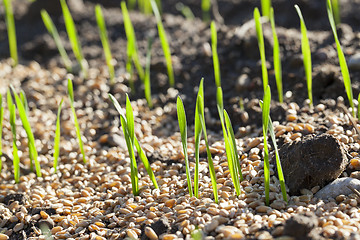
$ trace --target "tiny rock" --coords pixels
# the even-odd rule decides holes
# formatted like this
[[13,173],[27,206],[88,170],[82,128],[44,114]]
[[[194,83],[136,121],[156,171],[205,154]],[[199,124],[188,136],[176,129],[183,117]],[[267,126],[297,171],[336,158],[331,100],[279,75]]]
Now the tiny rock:
[[351,186],[356,189],[360,189],[360,180],[358,179],[347,177],[343,177],[345,178],[340,178],[335,180],[320,190],[315,194],[315,197],[326,200],[326,199],[331,198],[335,198],[340,195],[348,195],[354,192],[347,186]]

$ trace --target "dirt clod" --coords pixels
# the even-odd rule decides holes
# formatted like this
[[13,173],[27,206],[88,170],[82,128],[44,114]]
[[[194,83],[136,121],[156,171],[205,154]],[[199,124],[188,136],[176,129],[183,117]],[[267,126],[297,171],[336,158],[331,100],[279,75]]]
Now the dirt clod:
[[316,217],[313,213],[307,213],[306,215],[304,214],[299,214],[295,215],[289,219],[285,222],[284,233],[282,234],[293,237],[296,239],[311,239],[310,234],[312,230],[318,226],[318,221]]
[[348,162],[344,149],[336,138],[328,134],[322,134],[317,136],[309,135],[305,137],[300,141],[292,142],[291,144],[287,144],[282,147],[279,152],[285,179],[291,195],[295,195],[299,194],[300,189],[304,188],[308,189],[318,185],[322,186],[335,179],[343,172]]

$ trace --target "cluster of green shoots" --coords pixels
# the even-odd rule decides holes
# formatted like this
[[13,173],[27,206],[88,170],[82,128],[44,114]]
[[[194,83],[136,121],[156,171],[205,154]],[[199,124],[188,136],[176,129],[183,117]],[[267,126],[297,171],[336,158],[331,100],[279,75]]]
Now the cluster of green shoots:
[[214,201],[218,204],[218,195],[216,179],[215,170],[212,157],[210,150],[206,128],[204,112],[204,95],[203,80],[202,78],[199,87],[198,94],[196,99],[195,116],[195,128],[194,132],[195,144],[195,162],[194,185],[194,191],[192,185],[190,174],[188,158],[187,149],[187,129],[186,116],[184,108],[183,103],[180,97],[177,98],[177,108],[178,120],[185,159],[188,188],[190,196],[194,196],[199,199],[199,166],[200,156],[199,156],[201,136],[203,132],[203,134],[206,147],[207,157],[212,187],[213,189]]
[[[37,177],[41,177],[42,176],[40,164],[38,160],[38,153],[36,149],[35,140],[28,117],[29,109],[25,93],[21,90],[19,95],[11,85],[7,92],[7,105],[9,112],[9,121],[11,128],[13,144],[12,149],[13,164],[14,170],[14,179],[17,184],[20,180],[20,160],[18,152],[17,142],[16,119],[16,108],[18,111],[18,116],[19,116],[27,136],[30,165],[30,171],[34,171],[34,164]],[[60,116],[63,103],[63,98],[59,105],[57,113],[56,126],[54,141],[53,166],[55,174],[57,170],[60,149]],[[78,123],[74,106],[74,99],[72,81],[68,78],[68,93],[70,102],[70,106],[72,110],[75,127],[84,163],[86,163],[85,155],[81,138],[80,128]],[[4,108],[2,102],[2,96],[0,93],[0,157],[3,155],[1,139],[2,139],[2,130],[4,114]],[[2,165],[1,158],[0,159],[0,170]]]
[[[258,39],[259,50],[261,59],[262,75],[264,91],[264,96],[263,101],[264,102],[260,103],[262,110],[263,129],[264,145],[264,175],[265,195],[265,199],[266,205],[270,204],[269,200],[270,184],[270,171],[269,154],[269,150],[267,142],[267,136],[269,131],[274,146],[275,152],[276,164],[278,172],[278,176],[280,183],[283,199],[287,202],[287,197],[284,177],[282,171],[281,164],[279,156],[274,132],[272,123],[270,117],[270,112],[271,94],[270,87],[268,84],[268,73],[266,65],[265,52],[264,39],[262,30],[262,26],[260,18],[260,14],[259,10],[255,7],[254,13],[254,17],[257,37]],[[281,67],[281,63],[278,42],[276,33],[275,28],[273,8],[270,8],[270,20],[272,28],[274,43],[274,60],[275,74],[279,95],[279,99],[283,100],[282,99]]]
[[139,195],[139,185],[138,183],[139,179],[135,153],[135,147],[137,152],[137,153],[145,168],[155,188],[157,189],[159,188],[154,174],[152,170],[149,162],[145,153],[141,147],[139,142],[135,134],[135,125],[133,112],[130,101],[128,96],[126,94],[126,114],[123,114],[123,111],[120,105],[113,95],[109,94],[109,97],[113,103],[116,109],[120,115],[121,124],[125,139],[128,150],[130,161],[131,176],[131,180],[132,188],[134,196]]

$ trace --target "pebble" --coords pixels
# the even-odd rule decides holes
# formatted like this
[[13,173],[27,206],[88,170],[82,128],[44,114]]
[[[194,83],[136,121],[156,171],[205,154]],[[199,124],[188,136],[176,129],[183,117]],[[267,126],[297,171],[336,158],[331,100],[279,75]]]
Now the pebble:
[[348,195],[352,193],[353,193],[351,189],[348,188],[348,186],[352,186],[356,189],[360,189],[360,180],[358,179],[347,177],[343,177],[345,178],[339,178],[330,183],[320,190],[315,194],[315,197],[326,200],[326,199],[330,198],[334,198],[334,199],[339,195]]
[[9,239],[9,236],[6,235],[2,233],[0,233],[0,240],[5,240]]
[[157,234],[155,232],[151,227],[145,227],[145,235],[151,240],[157,240],[158,238]]
[[348,61],[348,66],[350,70],[359,71],[360,71],[360,53],[356,53],[350,57]]

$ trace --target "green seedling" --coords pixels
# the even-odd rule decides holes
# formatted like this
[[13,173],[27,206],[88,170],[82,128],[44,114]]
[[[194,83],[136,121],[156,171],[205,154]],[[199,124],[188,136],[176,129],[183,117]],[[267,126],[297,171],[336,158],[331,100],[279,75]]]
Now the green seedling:
[[67,5],[65,0],[60,0],[61,5],[64,19],[67,32],[72,48],[74,54],[83,72],[85,78],[87,78],[88,70],[88,64],[84,57],[83,56],[81,45],[79,41],[77,32],[74,21]]
[[240,96],[239,103],[239,107],[241,111],[244,111],[245,110],[244,103],[244,99],[241,97]]
[[349,102],[350,105],[352,109],[352,114],[354,118],[355,116],[355,110],[353,100],[353,94],[351,85],[351,81],[349,72],[345,57],[337,34],[336,27],[333,15],[332,8],[330,0],[327,0],[327,11],[329,20],[336,44],[339,62],[343,79],[345,88]]
[[19,183],[20,175],[20,160],[18,154],[18,149],[16,143],[17,140],[16,135],[16,125],[15,121],[16,117],[16,108],[11,96],[10,90],[8,90],[7,93],[7,103],[10,115],[10,119],[9,117],[10,122],[12,135],[13,141],[13,159],[14,173],[14,177],[15,183]]
[[72,113],[74,123],[77,137],[78,138],[79,146],[82,156],[83,162],[85,163],[87,162],[83,145],[82,137],[81,135],[80,128],[77,117],[74,105],[74,101],[73,86],[71,79],[68,79],[68,96],[70,101],[70,105]]
[[136,5],[136,2],[138,1],[134,0],[128,0],[128,5],[130,10],[131,10],[135,9]]
[[269,117],[269,128],[270,136],[272,140],[274,147],[275,153],[276,163],[280,185],[282,194],[284,201],[288,202],[287,201],[287,196],[286,191],[285,180],[283,174],[281,163],[280,159],[277,145],[273,126],[270,116]]
[[312,87],[312,71],[311,54],[309,42],[307,35],[307,29],[300,9],[297,4],[296,6],[295,4],[295,8],[297,12],[300,19],[301,27],[301,35],[302,33],[301,42],[302,49],[304,68],[306,77],[308,93],[308,97],[310,101],[310,106],[312,107],[313,106]]
[[277,86],[279,101],[281,103],[283,103],[283,96],[282,77],[282,69],[280,53],[280,49],[277,35],[275,27],[274,12],[273,8],[271,8],[270,13],[270,20],[272,29],[273,41],[273,53],[274,69],[276,82]]
[[204,237],[203,231],[200,228],[199,230],[197,226],[195,229],[195,231],[194,229],[191,233],[191,239],[194,240],[202,240]]
[[99,28],[100,36],[105,55],[106,61],[108,67],[110,79],[110,84],[112,85],[114,84],[114,80],[115,74],[114,67],[112,63],[112,59],[113,60],[109,44],[107,31],[105,22],[101,7],[98,3],[95,8],[95,12],[98,28]]
[[144,151],[142,149],[135,135],[134,130],[134,120],[133,113],[130,101],[127,95],[126,100],[126,117],[123,113],[123,111],[120,105],[113,95],[109,94],[109,97],[120,115],[121,124],[126,142],[130,159],[131,178],[132,188],[134,196],[138,195],[139,193],[138,178],[138,174],[137,165],[135,157],[134,146],[137,150],[139,156],[144,165],[145,168],[149,176],[152,181],[155,188],[157,189],[159,188],[154,174],[152,170],[149,162]]
[[22,104],[24,107],[26,114],[28,114],[29,110],[28,104],[25,92],[22,90],[21,89],[19,96],[21,100]]
[[[208,162],[211,181],[213,190],[214,198],[215,202],[218,203],[218,198],[217,187],[215,171],[211,154],[209,146],[207,134],[206,129],[204,111],[204,99],[203,82],[203,78],[200,83],[199,89],[197,97],[196,107],[196,111],[195,115],[197,115],[197,117],[195,117],[195,137],[196,141],[195,145],[199,145],[194,148],[197,148],[197,155],[199,152],[199,146],[201,136],[201,132],[203,132],[205,144],[206,146],[207,158]],[[198,160],[197,158],[197,162],[198,164]],[[199,156],[196,157],[199,158]]]
[[333,11],[334,20],[336,25],[339,25],[341,22],[340,9],[339,0],[331,0],[331,3]]
[[189,194],[191,198],[193,196],[193,192],[191,179],[190,172],[188,156],[187,149],[187,127],[186,116],[184,106],[180,96],[178,96],[177,101],[177,110],[178,122],[181,136],[181,140],[183,148],[184,156],[185,160],[186,172],[188,188]]
[[270,17],[271,7],[271,0],[261,0],[261,3],[262,15],[269,18]]
[[138,0],[138,3],[140,11],[145,14],[150,15],[152,14],[152,9],[151,4],[149,0]]
[[[242,180],[241,166],[240,165],[237,150],[234,134],[229,116],[223,106],[223,96],[221,87],[217,87],[217,107],[219,114],[223,132],[225,147],[228,164],[229,169],[230,173],[237,195],[241,195],[240,184],[240,180]],[[238,178],[240,173],[240,179]]]
[[6,21],[8,35],[8,39],[9,45],[10,55],[13,61],[13,66],[15,66],[19,63],[18,62],[17,43],[16,34],[15,24],[12,5],[12,0],[3,0],[4,5],[5,9]]
[[217,50],[217,31],[216,26],[214,21],[212,21],[211,24],[211,41],[213,60],[214,73],[215,77],[215,82],[217,87],[221,87],[221,80],[220,67],[218,55]]
[[259,49],[261,61],[263,83],[264,93],[268,84],[268,73],[266,65],[265,50],[264,40],[260,15],[258,8],[255,8],[254,13],[254,17],[256,29],[256,34],[257,36]]
[[2,168],[2,160],[1,158],[3,154],[2,149],[2,134],[3,124],[4,112],[4,108],[2,104],[2,96],[0,93],[0,172]]
[[184,17],[189,20],[193,20],[195,17],[193,13],[189,7],[180,2],[178,2],[175,6],[178,11],[182,14],[183,14]]
[[202,0],[201,2],[202,14],[204,23],[205,22],[209,22],[210,20],[210,14],[211,4],[211,0]]
[[13,94],[15,98],[16,105],[18,109],[20,118],[28,139],[28,143],[30,162],[30,170],[33,171],[33,161],[35,164],[35,166],[37,177],[42,177],[40,164],[38,161],[38,154],[35,145],[35,139],[28,119],[27,112],[27,102],[25,96],[23,92],[22,97],[21,97],[16,93],[14,88],[12,87],[11,87]]
[[269,205],[269,200],[270,180],[270,170],[269,157],[269,153],[267,141],[267,136],[269,125],[270,107],[271,95],[270,88],[268,85],[264,94],[262,112],[263,131],[264,143],[264,174],[265,194],[265,199],[266,205]]
[[63,101],[63,99],[62,99],[59,105],[57,113],[56,127],[54,141],[54,153],[53,155],[54,161],[53,165],[55,174],[57,171],[58,161],[60,150],[60,117]]
[[46,10],[42,9],[41,12],[41,16],[45,26],[47,30],[54,40],[61,57],[64,65],[68,72],[71,72],[72,70],[72,64],[62,43],[59,35],[54,23],[49,15]]
[[164,27],[162,23],[161,16],[155,0],[150,0],[155,17],[156,17],[158,32],[161,44],[166,62],[169,81],[170,86],[173,87],[175,83],[174,77],[174,73],[172,63],[171,53],[169,45]]
[[150,74],[151,56],[152,46],[152,42],[153,42],[152,38],[149,38],[148,40],[148,44],[146,60],[145,76],[144,81],[144,87],[145,97],[147,101],[149,107],[152,108],[153,106],[152,100],[151,97],[151,91]]
[[121,8],[124,20],[124,24],[127,40],[127,61],[126,68],[128,73],[130,73],[130,86],[133,92],[134,90],[135,92],[134,84],[132,80],[132,61],[133,61],[138,73],[139,77],[141,81],[144,81],[144,71],[140,63],[138,52],[137,43],[134,29],[127,9],[126,4],[123,0],[121,3]]
[[[285,180],[283,175],[281,163],[280,159],[277,145],[276,141],[275,134],[271,118],[269,117],[269,123],[268,128],[272,142],[273,142],[275,154],[276,161],[276,165],[278,172],[278,176],[282,193],[283,198],[287,203],[287,195],[286,191]],[[264,102],[260,101],[260,105],[263,110],[263,103]]]

